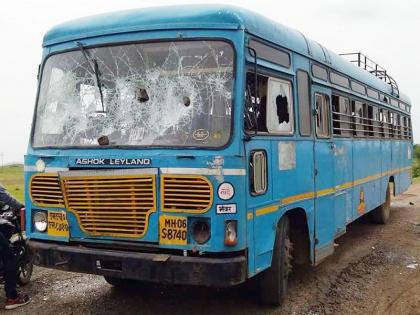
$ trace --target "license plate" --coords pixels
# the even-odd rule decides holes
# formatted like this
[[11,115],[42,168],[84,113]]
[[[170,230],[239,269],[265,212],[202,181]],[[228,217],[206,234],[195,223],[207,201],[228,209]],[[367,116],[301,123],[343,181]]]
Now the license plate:
[[48,211],[48,234],[52,236],[65,237],[69,237],[69,229],[68,222],[66,216],[66,212],[64,211]]
[[169,216],[159,216],[159,238],[160,244],[181,245],[187,245],[187,217]]

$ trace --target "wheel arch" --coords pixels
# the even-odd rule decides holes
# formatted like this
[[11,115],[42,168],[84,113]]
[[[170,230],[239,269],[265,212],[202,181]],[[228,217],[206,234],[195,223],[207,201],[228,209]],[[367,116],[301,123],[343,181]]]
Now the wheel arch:
[[[310,264],[310,241],[308,221],[307,215],[305,210],[301,207],[297,207],[289,210],[285,212],[283,216],[287,216],[289,218],[290,230],[290,238],[293,245],[293,255],[294,263],[299,265],[306,264]],[[277,224],[279,224],[281,218],[280,218]]]

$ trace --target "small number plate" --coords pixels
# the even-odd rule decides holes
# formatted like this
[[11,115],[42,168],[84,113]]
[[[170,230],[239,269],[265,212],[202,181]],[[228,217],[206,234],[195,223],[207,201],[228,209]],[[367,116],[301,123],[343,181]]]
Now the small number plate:
[[159,217],[159,238],[160,244],[183,245],[187,244],[187,217],[169,216],[163,216],[165,215]]
[[65,237],[69,237],[69,228],[67,219],[65,211],[48,211],[48,234],[52,236]]

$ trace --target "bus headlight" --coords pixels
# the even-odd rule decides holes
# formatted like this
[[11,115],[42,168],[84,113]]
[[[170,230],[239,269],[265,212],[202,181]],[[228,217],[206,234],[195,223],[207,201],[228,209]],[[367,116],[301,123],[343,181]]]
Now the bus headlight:
[[225,238],[224,242],[226,246],[235,246],[237,243],[237,221],[235,220],[228,220],[226,221],[225,222]]
[[38,232],[45,232],[47,229],[48,225],[48,221],[46,212],[36,212],[33,218],[34,226]]
[[208,222],[204,220],[198,220],[193,223],[192,228],[192,235],[195,241],[200,245],[206,243],[210,238],[210,226]]

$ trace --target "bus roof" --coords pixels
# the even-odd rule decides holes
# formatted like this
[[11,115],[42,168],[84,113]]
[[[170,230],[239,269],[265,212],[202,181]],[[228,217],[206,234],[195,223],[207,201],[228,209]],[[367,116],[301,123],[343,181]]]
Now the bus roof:
[[[241,8],[223,5],[185,5],[181,6],[170,6],[147,8],[115,12],[82,18],[59,24],[48,31],[44,37],[43,47],[65,42],[106,35],[149,30],[188,29],[221,29],[244,30],[253,35],[305,56],[347,75],[384,93],[392,94],[391,86],[375,76],[360,68],[322,46],[318,43],[306,37],[300,32],[285,26],[254,12]],[[400,100],[410,104],[409,98],[400,93]]]

